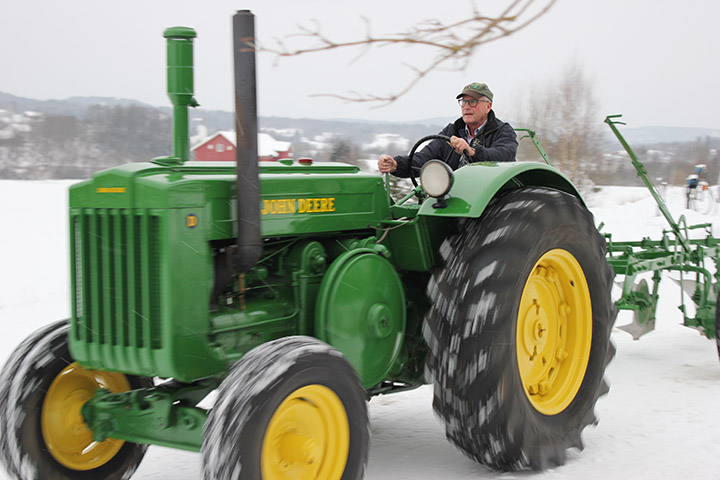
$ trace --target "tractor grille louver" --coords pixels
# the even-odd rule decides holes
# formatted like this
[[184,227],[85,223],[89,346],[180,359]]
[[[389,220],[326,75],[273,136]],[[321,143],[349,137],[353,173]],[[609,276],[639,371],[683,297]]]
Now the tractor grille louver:
[[127,359],[142,369],[150,367],[148,349],[162,349],[161,318],[162,314],[160,280],[161,270],[160,237],[162,218],[145,210],[107,209],[84,209],[72,216],[72,244],[74,284],[74,340],[88,345],[87,353],[92,361],[98,361],[108,366],[122,364]]

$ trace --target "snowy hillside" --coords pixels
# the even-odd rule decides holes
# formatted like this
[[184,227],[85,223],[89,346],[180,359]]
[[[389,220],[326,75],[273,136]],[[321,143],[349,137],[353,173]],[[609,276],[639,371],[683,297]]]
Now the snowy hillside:
[[[612,336],[618,351],[607,372],[611,392],[597,404],[599,424],[584,431],[585,451],[569,453],[567,465],[541,473],[498,474],[472,463],[445,440],[442,424],[431,411],[431,390],[427,386],[411,392],[375,398],[369,403],[372,425],[372,443],[366,480],[402,479],[423,480],[448,479],[647,479],[720,479],[720,368],[715,343],[680,325],[682,318],[677,308],[681,294],[679,288],[667,278],[661,283],[656,330],[635,343],[628,334],[615,329]],[[67,181],[0,181],[0,204],[4,213],[0,241],[3,262],[0,272],[0,363],[4,363],[11,350],[30,332],[51,321],[69,316],[67,205]],[[604,231],[613,233],[616,240],[658,237],[665,226],[648,193],[641,187],[609,187],[588,195],[587,201],[598,223],[605,222]],[[200,478],[200,455],[156,447],[151,447],[134,479],[157,479],[192,480]],[[670,208],[676,217],[685,213],[689,223],[712,222],[720,236],[720,215],[705,216],[683,209],[683,189],[668,190]],[[619,315],[618,324],[629,323],[631,316],[626,312]],[[0,472],[0,480],[7,480],[4,472]]]

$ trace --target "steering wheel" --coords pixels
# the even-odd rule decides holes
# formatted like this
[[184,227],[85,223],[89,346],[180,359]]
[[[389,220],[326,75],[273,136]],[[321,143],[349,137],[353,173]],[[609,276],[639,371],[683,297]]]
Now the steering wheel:
[[[420,169],[420,167],[414,167],[412,164],[415,153],[421,145],[430,140],[443,140],[450,143],[451,138],[445,135],[437,134],[436,134],[423,137],[414,144],[408,156],[409,174],[410,179],[415,187],[418,187],[418,183],[415,176],[414,169]],[[414,195],[416,195],[421,200],[422,194],[414,188],[413,191],[402,199],[395,202],[395,205],[399,205],[403,203]],[[447,164],[450,157],[455,150],[451,149],[443,161]],[[463,153],[463,155],[469,162],[470,156],[470,152],[466,149]],[[388,174],[386,174],[386,182],[387,180]]]
[[[413,169],[418,169],[421,167],[413,167],[413,158],[416,151],[422,144],[430,140],[440,139],[445,141],[450,142],[450,137],[443,135],[438,134],[434,134],[423,137],[416,142],[413,146],[409,154],[408,159],[409,170],[410,178],[414,186],[417,187],[418,185]],[[446,164],[453,152],[452,148],[444,160]]]

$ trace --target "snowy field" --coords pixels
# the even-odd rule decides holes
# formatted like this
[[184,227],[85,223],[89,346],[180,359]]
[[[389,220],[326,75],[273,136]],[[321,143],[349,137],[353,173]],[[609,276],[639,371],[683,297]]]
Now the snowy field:
[[[470,461],[445,440],[443,428],[431,409],[431,390],[426,387],[410,392],[376,398],[371,401],[372,442],[366,479],[454,480],[459,479],[714,479],[720,478],[720,366],[714,341],[707,340],[696,331],[680,325],[682,317],[676,307],[680,302],[680,288],[666,277],[661,284],[656,330],[635,343],[627,333],[614,329],[612,337],[618,352],[607,372],[611,392],[597,403],[598,425],[584,430],[584,452],[571,451],[565,466],[537,474],[531,473],[496,474]],[[0,181],[0,203],[2,207],[0,297],[0,361],[3,365],[11,350],[29,333],[47,323],[69,315],[67,200],[67,181]],[[667,227],[645,188],[607,187],[586,197],[597,223],[605,222],[604,231],[613,233],[616,240],[638,240],[644,236],[659,238],[661,230]],[[133,479],[155,479],[192,480],[200,478],[200,455],[152,446]],[[673,216],[685,215],[689,223],[714,222],[716,235],[720,235],[720,215],[706,216],[683,209],[683,189],[671,189],[666,193]],[[630,322],[631,314],[623,311],[618,318],[618,326]],[[4,472],[0,472],[0,480],[8,479]]]

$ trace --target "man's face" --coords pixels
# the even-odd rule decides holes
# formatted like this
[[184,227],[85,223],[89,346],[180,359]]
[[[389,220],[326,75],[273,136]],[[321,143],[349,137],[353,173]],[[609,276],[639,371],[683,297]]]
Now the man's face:
[[479,127],[486,119],[489,112],[492,107],[492,103],[487,97],[481,97],[478,101],[476,106],[472,107],[467,101],[476,99],[469,96],[465,95],[462,98],[466,101],[462,107],[461,106],[462,117],[465,123],[474,127],[475,128]]

